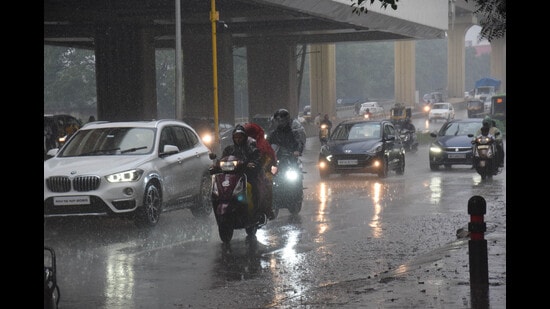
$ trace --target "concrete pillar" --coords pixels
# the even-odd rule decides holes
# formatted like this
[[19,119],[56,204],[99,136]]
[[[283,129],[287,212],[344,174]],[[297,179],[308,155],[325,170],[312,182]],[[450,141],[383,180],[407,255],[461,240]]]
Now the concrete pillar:
[[157,118],[156,78],[154,37],[150,29],[134,24],[109,24],[98,27],[95,38],[97,109],[98,120],[120,121],[147,120]]
[[477,23],[477,20],[473,14],[467,14],[460,16],[456,16],[453,23],[449,25],[449,28],[447,32],[448,42],[448,46],[447,50],[448,56],[448,70],[447,74],[448,78],[447,83],[447,94],[449,98],[463,98],[465,90],[465,36],[468,29],[473,25]]
[[311,115],[316,116],[318,113],[336,116],[336,87],[335,44],[327,44],[317,45],[313,45],[310,45],[310,52],[309,56],[310,60],[310,91]]
[[394,77],[395,85],[395,101],[398,102],[403,103],[407,106],[414,107],[416,87],[415,80],[416,73],[415,64],[416,64],[415,51],[416,43],[412,40],[408,40],[404,41],[396,41],[394,44],[394,49],[395,73]]
[[278,43],[264,42],[261,44],[247,45],[248,92],[249,112],[248,117],[251,118],[257,114],[273,114],[276,109],[283,108],[288,109],[292,117],[296,117],[298,113],[297,82],[297,70],[296,45],[282,45]]
[[[187,31],[182,34],[183,72],[184,95],[183,102],[183,113],[184,117],[214,117],[213,69],[212,48],[212,36],[210,32],[199,32]],[[233,123],[235,118],[234,102],[233,67],[232,42],[229,34],[223,34],[217,33],[217,61],[218,83],[218,117],[219,121]]]
[[501,87],[499,91],[501,93],[506,93],[506,35],[502,38],[496,39],[490,42],[491,46],[491,76],[497,79],[501,80]]

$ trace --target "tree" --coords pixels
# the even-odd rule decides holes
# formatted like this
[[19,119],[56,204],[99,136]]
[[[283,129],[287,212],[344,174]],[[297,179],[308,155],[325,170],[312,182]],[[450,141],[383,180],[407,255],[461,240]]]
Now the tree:
[[[490,42],[494,39],[496,39],[504,37],[506,33],[506,0],[465,0],[466,2],[473,1],[476,5],[476,9],[474,13],[478,18],[480,25],[482,28],[480,32],[480,38],[488,40]],[[381,7],[385,9],[389,6],[394,10],[398,9],[397,2],[400,0],[349,0],[352,2],[351,7],[353,8],[353,12],[359,15],[368,13],[366,6],[370,1],[371,6],[375,1],[379,1],[381,3]]]

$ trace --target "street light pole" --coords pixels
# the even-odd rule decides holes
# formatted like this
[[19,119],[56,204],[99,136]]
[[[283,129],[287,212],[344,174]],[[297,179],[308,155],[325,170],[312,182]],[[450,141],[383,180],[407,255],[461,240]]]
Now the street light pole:
[[175,99],[175,113],[176,119],[183,119],[182,91],[182,63],[181,30],[181,11],[180,0],[175,0],[175,12],[176,24],[175,30],[176,44],[175,49],[176,53],[175,57],[176,68],[175,83],[176,81]]
[[215,4],[215,0],[211,0],[211,8],[210,17],[212,28],[212,53],[213,75],[213,91],[214,113],[214,146],[219,142],[219,135],[218,112],[218,89],[217,66],[217,40],[216,35],[217,23],[219,19],[219,12],[216,11]]

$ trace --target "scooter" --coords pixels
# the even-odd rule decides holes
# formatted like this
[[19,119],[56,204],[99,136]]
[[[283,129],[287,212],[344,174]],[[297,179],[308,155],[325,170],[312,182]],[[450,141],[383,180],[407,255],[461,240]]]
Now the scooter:
[[[254,205],[253,201],[251,184],[247,181],[246,168],[245,162],[234,156],[230,155],[222,158],[209,169],[212,176],[212,184],[211,199],[220,238],[225,244],[232,240],[235,229],[245,229],[247,236],[255,236],[257,230],[267,223],[267,216]],[[210,152],[210,159],[215,160],[216,154]]]
[[327,144],[329,135],[329,129],[327,124],[324,123],[320,125],[319,136],[319,138],[321,145],[322,146]]
[[56,275],[56,261],[55,252],[51,247],[44,246],[45,255],[44,257],[45,261],[44,266],[44,308],[51,309],[57,309],[59,304],[60,296],[60,290],[57,284]]
[[280,208],[287,208],[291,214],[296,215],[301,211],[303,199],[303,173],[304,175],[302,161],[286,148],[278,145],[272,145],[278,160],[278,171],[273,177],[273,202],[272,207],[276,218]]
[[[473,149],[473,164],[476,171],[481,177],[482,181],[488,178],[490,179],[494,176],[500,173],[497,160],[498,156],[496,144],[496,136],[490,135],[491,134],[486,135],[480,134],[472,141]],[[499,132],[495,133],[498,137]],[[473,137],[470,133],[468,136]]]

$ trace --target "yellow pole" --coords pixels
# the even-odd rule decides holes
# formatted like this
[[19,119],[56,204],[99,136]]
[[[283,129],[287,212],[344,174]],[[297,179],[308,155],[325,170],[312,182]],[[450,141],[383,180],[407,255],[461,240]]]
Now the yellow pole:
[[211,8],[210,17],[212,28],[212,52],[213,74],[213,91],[214,113],[214,146],[219,142],[219,135],[218,112],[218,89],[217,66],[217,51],[216,34],[217,22],[219,19],[219,12],[216,11],[215,4],[215,0],[211,0]]

